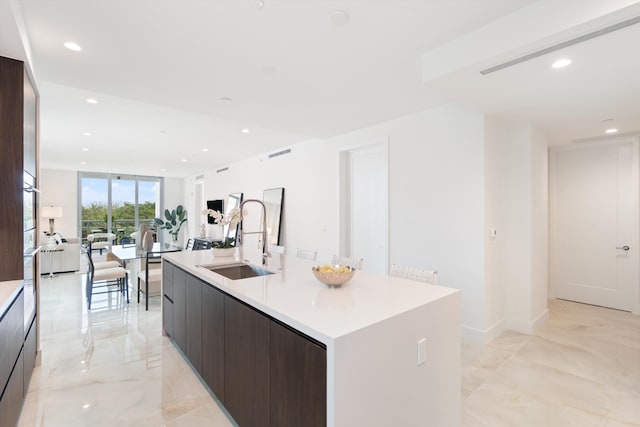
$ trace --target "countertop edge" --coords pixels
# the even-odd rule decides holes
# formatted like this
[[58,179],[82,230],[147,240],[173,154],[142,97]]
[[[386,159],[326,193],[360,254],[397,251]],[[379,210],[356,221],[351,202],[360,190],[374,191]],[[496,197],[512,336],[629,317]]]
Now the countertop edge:
[[23,288],[23,280],[14,280],[8,281],[0,282],[0,318],[4,317],[5,314],[11,304]]

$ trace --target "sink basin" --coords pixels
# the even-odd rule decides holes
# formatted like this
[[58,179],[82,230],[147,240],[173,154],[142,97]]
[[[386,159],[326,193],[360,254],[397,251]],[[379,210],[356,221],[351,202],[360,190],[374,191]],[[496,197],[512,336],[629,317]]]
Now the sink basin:
[[260,276],[270,275],[274,273],[250,264],[240,263],[234,264],[212,265],[200,265],[199,267],[207,269],[223,276],[231,280],[236,280]]

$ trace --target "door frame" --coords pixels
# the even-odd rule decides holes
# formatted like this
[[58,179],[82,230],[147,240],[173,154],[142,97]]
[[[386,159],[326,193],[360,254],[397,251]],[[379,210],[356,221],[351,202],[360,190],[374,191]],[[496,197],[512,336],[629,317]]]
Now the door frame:
[[389,246],[390,238],[390,225],[389,220],[390,216],[389,195],[389,138],[387,138],[372,141],[362,144],[344,147],[339,150],[339,243],[339,255],[344,254],[351,254],[352,245],[351,238],[351,184],[350,155],[354,151],[376,146],[380,146],[384,154],[384,162],[386,166],[381,172],[385,187],[380,190],[381,201],[381,208],[377,213],[384,216],[385,229],[380,234],[380,238],[383,239],[385,264],[384,271],[388,273],[389,269],[390,250]]
[[582,150],[586,148],[625,144],[630,144],[632,153],[632,168],[631,172],[632,178],[632,194],[634,195],[632,203],[632,216],[635,220],[632,225],[632,231],[629,245],[634,249],[629,256],[633,258],[632,289],[632,297],[631,312],[636,315],[640,315],[640,136],[623,136],[564,146],[550,148],[549,153],[549,264],[550,268],[548,296],[552,299],[557,299],[557,285],[551,278],[554,249],[554,242],[556,238],[555,220],[556,174],[556,153],[564,151]]

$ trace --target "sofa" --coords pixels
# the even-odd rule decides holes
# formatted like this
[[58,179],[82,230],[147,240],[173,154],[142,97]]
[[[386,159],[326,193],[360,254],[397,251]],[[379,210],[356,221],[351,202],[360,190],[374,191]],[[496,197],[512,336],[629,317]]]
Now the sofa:
[[55,246],[51,246],[60,250],[55,250],[50,253],[47,249],[50,237],[43,233],[40,240],[41,249],[40,254],[40,275],[52,273],[74,272],[80,270],[81,245],[79,238],[63,238],[57,234],[54,238]]

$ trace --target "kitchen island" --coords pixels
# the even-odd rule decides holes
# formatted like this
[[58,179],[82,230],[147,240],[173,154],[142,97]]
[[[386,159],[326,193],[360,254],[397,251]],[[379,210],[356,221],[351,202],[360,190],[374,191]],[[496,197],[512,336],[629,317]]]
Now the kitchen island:
[[216,396],[240,425],[417,426],[460,426],[460,371],[459,290],[359,271],[352,280],[340,288],[331,289],[316,280],[311,271],[312,261],[284,256],[281,269],[267,267],[273,274],[232,281],[202,266],[233,263],[233,257],[214,258],[211,251],[183,251],[164,255],[163,263],[163,328]]

